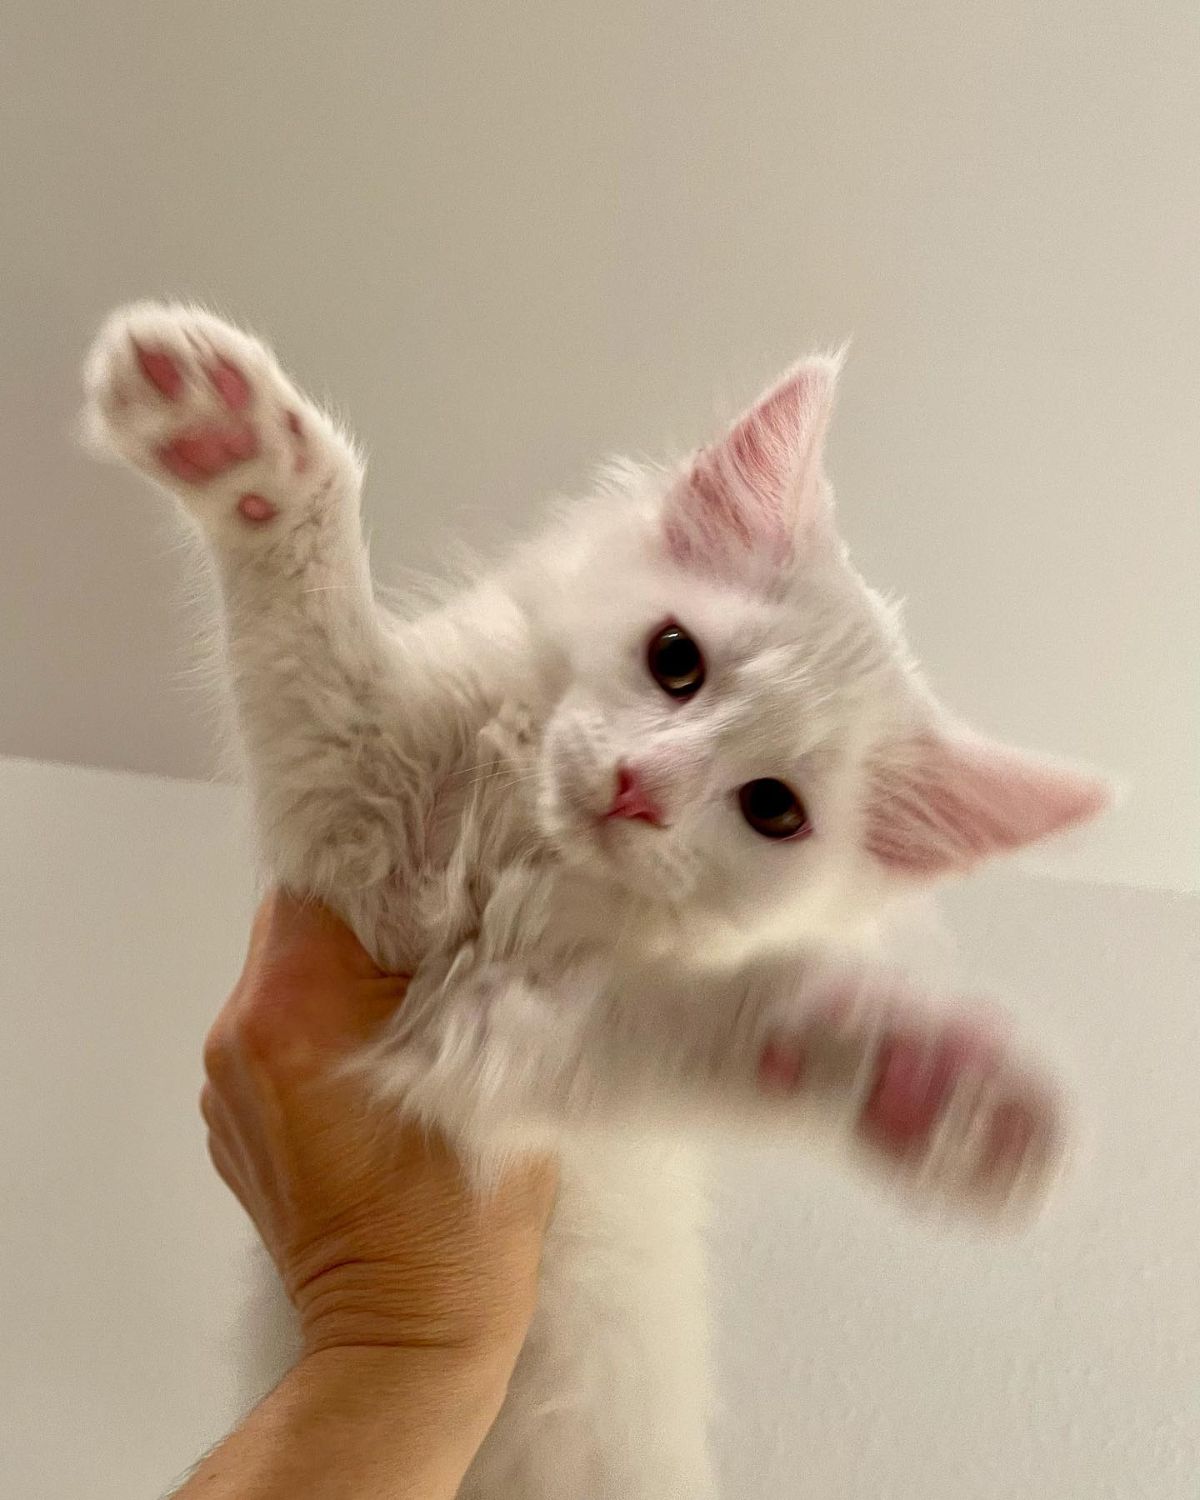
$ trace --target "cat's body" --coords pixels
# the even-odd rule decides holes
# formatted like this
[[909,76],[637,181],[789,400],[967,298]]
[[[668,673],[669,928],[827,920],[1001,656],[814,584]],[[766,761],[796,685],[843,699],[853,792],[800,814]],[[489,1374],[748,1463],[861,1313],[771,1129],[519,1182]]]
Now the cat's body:
[[820,452],[837,364],[822,359],[800,366],[687,470],[628,473],[482,582],[415,622],[389,617],[375,604],[358,527],[360,469],[346,441],[284,379],[263,347],[199,312],[143,306],[115,316],[100,337],[89,371],[92,425],[102,440],[183,498],[210,542],[223,596],[229,665],[267,870],[272,878],[331,902],[384,966],[416,974],[402,1013],[369,1063],[375,1083],[458,1138],[484,1177],[504,1157],[536,1145],[562,1155],[562,1192],[547,1239],[539,1306],[504,1408],[462,1490],[468,1500],[703,1500],[713,1492],[703,1438],[707,1386],[698,1171],[689,1142],[707,1129],[836,1127],[866,1154],[954,1196],[1003,1202],[1053,1156],[1054,1108],[1040,1085],[1005,1056],[905,1007],[890,976],[847,966],[846,951],[902,890],[1091,815],[1104,801],[1100,785],[972,738],[941,713],[909,662],[891,615],[853,573],[833,532]]

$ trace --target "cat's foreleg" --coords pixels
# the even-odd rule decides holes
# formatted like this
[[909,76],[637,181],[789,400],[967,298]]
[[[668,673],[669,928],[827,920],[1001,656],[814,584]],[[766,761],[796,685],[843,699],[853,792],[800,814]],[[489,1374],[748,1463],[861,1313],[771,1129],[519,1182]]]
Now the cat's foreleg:
[[269,863],[275,877],[329,897],[383,878],[394,861],[402,824],[395,807],[413,773],[401,746],[388,743],[385,726],[401,718],[403,649],[376,608],[359,521],[362,466],[350,443],[330,419],[291,384],[265,345],[214,317],[188,307],[139,304],[113,314],[99,333],[86,368],[87,420],[91,437],[174,495],[200,528],[214,563],[223,602],[222,630],[241,735]]
[[1055,1091],[1012,1050],[992,1021],[923,1003],[886,972],[836,967],[814,960],[765,967],[733,976],[680,979],[665,971],[643,974],[611,992],[600,975],[581,968],[539,985],[499,964],[483,968],[445,996],[428,1029],[401,1037],[382,1054],[382,1077],[392,1076],[417,1107],[479,1139],[493,1139],[613,1125],[700,1128],[741,1124],[778,1131],[804,1127],[840,1139],[910,1184],[941,1197],[995,1209],[1031,1201],[1041,1192],[1060,1151],[1060,1112]]

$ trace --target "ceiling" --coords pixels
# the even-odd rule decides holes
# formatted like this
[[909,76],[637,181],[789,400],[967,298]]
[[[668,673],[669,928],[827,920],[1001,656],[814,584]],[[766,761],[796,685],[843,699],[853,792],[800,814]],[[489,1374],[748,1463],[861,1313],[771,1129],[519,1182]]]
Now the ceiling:
[[95,468],[73,445],[78,358],[109,305],[148,293],[200,297],[268,332],[305,383],[349,413],[373,455],[368,516],[379,573],[430,567],[454,539],[498,545],[555,492],[580,489],[599,456],[690,445],[800,350],[855,336],[832,453],[845,528],[871,580],[908,596],[913,637],[945,695],[992,730],[1114,768],[1132,788],[1122,812],[1054,860],[1087,878],[1194,889],[1200,886],[1200,508],[1197,485],[1200,426],[1200,12],[1191,0],[1120,0],[985,7],[933,0],[916,5],[608,1],[604,6],[413,7],[384,3],[151,4],[5,0],[0,45],[0,473],[0,752],[196,778],[213,768],[212,722],[194,671],[201,614],[186,605],[187,570],[165,509],[121,472]]

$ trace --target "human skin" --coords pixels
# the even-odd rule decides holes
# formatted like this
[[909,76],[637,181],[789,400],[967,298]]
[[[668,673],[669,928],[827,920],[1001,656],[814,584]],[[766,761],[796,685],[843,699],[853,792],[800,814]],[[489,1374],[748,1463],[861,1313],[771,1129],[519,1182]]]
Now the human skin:
[[214,1165],[252,1218],[297,1311],[302,1351],[288,1375],[198,1467],[177,1493],[177,1500],[277,1500],[303,1493],[309,1500],[450,1499],[498,1411],[532,1314],[542,1237],[557,1181],[552,1163],[519,1164],[484,1198],[473,1191],[448,1144],[370,1100],[362,1078],[342,1067],[404,999],[406,982],[380,972],[343,923],[321,906],[275,892],[258,909],[244,971],[208,1035],[201,1106]]

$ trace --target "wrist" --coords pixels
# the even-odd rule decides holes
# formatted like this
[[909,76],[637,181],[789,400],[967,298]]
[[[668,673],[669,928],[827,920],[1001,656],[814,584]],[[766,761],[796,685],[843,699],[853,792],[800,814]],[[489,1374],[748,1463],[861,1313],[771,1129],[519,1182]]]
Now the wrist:
[[439,1429],[468,1436],[474,1433],[476,1445],[495,1419],[505,1396],[514,1361],[486,1350],[410,1346],[341,1344],[306,1348],[292,1374],[305,1388],[344,1408],[352,1408],[366,1417],[377,1411],[383,1420],[394,1423],[399,1412],[406,1426],[417,1423],[427,1430]]
[[178,1493],[180,1500],[279,1500],[282,1496],[304,1495],[307,1500],[344,1500],[347,1495],[380,1496],[401,1493],[415,1500],[452,1500],[498,1410],[504,1391],[481,1379],[477,1363],[464,1364],[455,1352],[436,1350],[346,1346],[309,1351],[259,1404],[240,1427],[201,1463]]
[[313,1424],[331,1434],[357,1433],[356,1449],[369,1454],[372,1467],[406,1476],[414,1495],[453,1495],[498,1413],[506,1391],[508,1370],[497,1372],[475,1357],[467,1358],[455,1350],[411,1348],[342,1346],[307,1351],[284,1382],[291,1389],[301,1427],[312,1433]]
[[309,1280],[292,1294],[300,1321],[304,1355],[338,1351],[373,1351],[395,1357],[378,1363],[392,1375],[405,1380],[409,1369],[429,1372],[436,1380],[458,1392],[483,1396],[496,1389],[501,1400],[527,1330],[529,1311],[514,1297],[497,1307],[494,1299],[452,1295],[413,1284],[411,1278],[377,1265],[346,1263]]

